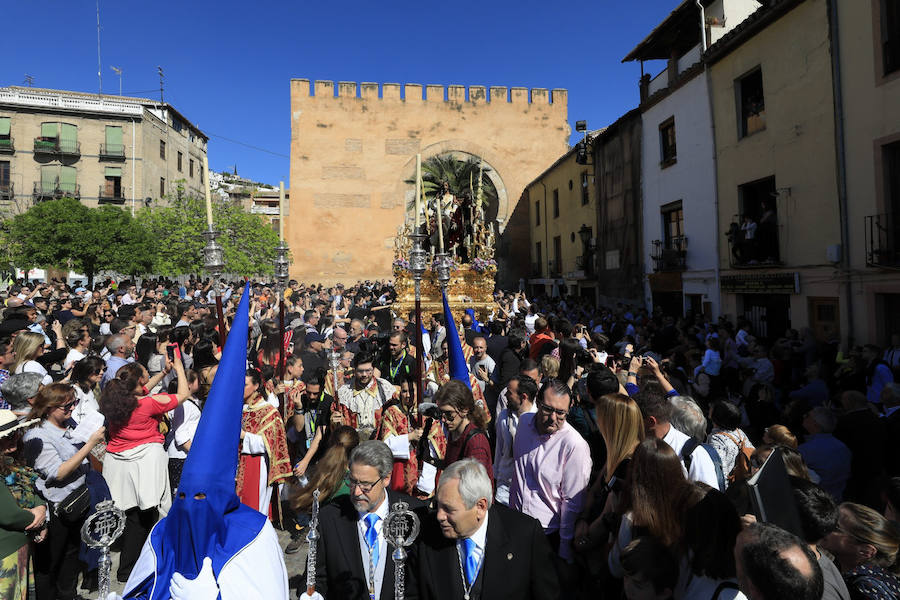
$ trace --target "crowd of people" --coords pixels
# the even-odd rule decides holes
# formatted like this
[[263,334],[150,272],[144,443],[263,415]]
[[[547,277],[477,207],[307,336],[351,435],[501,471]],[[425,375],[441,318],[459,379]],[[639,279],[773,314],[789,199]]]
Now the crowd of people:
[[[835,340],[818,340],[809,329],[787,331],[776,339],[757,338],[749,322],[689,315],[678,317],[622,305],[599,308],[581,297],[549,298],[497,291],[491,315],[477,315],[471,309],[423,315],[424,331],[416,332],[414,315],[392,311],[393,287],[386,281],[329,287],[291,282],[283,292],[263,283],[250,284],[249,335],[235,491],[242,502],[291,535],[283,551],[292,554],[306,546],[315,491],[319,491],[316,591],[301,585],[302,598],[394,598],[394,557],[381,528],[393,503],[403,499],[422,520],[422,534],[408,550],[406,588],[409,598],[784,599],[900,599],[900,453],[890,448],[900,432],[900,334],[889,347],[841,348]],[[171,511],[244,286],[192,279],[79,285],[15,283],[5,292],[0,327],[0,467],[6,483],[0,490],[0,599],[71,600],[97,587],[97,553],[81,543],[80,527],[101,501],[111,499],[127,516],[115,578],[127,582],[156,523]],[[755,476],[774,460],[784,464],[787,505],[775,508],[796,515],[794,527],[761,516]],[[181,579],[171,597],[202,598],[194,588]]]

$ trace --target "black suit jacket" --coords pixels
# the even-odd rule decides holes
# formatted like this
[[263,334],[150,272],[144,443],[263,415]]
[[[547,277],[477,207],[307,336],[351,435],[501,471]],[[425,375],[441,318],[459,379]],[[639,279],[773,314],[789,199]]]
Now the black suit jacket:
[[[558,581],[554,566],[554,554],[538,521],[526,515],[495,503],[489,510],[485,554],[479,576],[482,600],[556,600],[559,596]],[[430,515],[423,524],[422,539],[418,555],[420,595],[421,600],[459,600],[464,594],[456,541],[444,537],[434,516]]]
[[[349,497],[344,495],[323,506],[319,514],[319,536],[316,566],[316,590],[328,600],[364,600],[368,598],[368,584],[363,565],[358,533],[358,514]],[[392,556],[393,549],[388,543],[386,552],[382,554],[380,560],[386,560],[380,595],[381,600],[394,600],[394,562]],[[415,544],[406,548],[408,554],[405,571],[405,597],[411,600],[418,599],[416,574],[417,568]],[[424,505],[418,500],[391,490],[387,490],[389,504],[402,500],[420,515],[420,519],[424,518]]]

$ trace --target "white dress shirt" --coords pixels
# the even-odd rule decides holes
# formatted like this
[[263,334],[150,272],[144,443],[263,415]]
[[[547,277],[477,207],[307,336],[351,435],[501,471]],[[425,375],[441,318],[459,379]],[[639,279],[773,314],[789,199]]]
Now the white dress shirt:
[[[488,518],[488,513],[485,513],[485,519],[475,533],[469,537],[475,543],[475,547],[473,553],[477,560],[478,568],[475,579],[477,580],[478,575],[483,564],[486,548],[486,538]],[[456,545],[460,562],[461,573],[460,576],[464,578],[465,574],[464,566],[466,562],[466,553],[464,543],[464,538],[459,538]],[[468,589],[468,582],[463,578],[463,587]]]
[[[374,599],[379,600],[386,563],[390,555],[390,551],[383,535],[383,524],[389,513],[389,505],[386,493],[384,499],[375,511],[379,518],[374,525],[377,535],[377,541],[379,552],[379,561],[375,568],[374,576],[370,577],[369,566],[369,548],[365,538],[367,529],[365,518],[368,513],[359,513],[357,524],[358,539],[361,553],[366,584],[368,586],[370,578],[373,582],[374,592]],[[389,595],[393,595],[392,589]]]
[[[513,454],[513,447],[519,420],[519,415],[507,407],[499,411],[496,423],[496,441],[494,457],[493,472],[496,485],[495,499],[505,505],[509,506],[509,492],[515,473],[515,462]],[[533,402],[530,407],[525,413],[536,413],[537,407]]]
[[[682,460],[682,466],[688,479],[695,482],[699,481],[705,483],[715,489],[719,488],[718,480],[714,464],[708,452],[698,444],[698,445],[691,454],[691,466],[689,470],[684,469],[684,461]],[[682,459],[681,455],[682,448],[689,438],[687,435],[670,425],[669,432],[665,435],[663,439],[673,450],[680,459]]]

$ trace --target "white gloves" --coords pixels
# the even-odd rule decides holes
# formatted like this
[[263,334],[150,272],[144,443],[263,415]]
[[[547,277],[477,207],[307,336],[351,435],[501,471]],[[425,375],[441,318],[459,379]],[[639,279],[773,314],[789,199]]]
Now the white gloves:
[[210,557],[205,557],[203,563],[201,570],[197,577],[193,580],[189,580],[179,573],[175,573],[172,577],[169,589],[169,592],[172,600],[216,600],[219,593],[219,589],[212,569]]
[[305,592],[299,596],[299,600],[325,600],[323,596],[317,592],[314,592],[312,597]]
[[123,600],[122,596],[114,592],[110,592],[107,597],[106,600]]

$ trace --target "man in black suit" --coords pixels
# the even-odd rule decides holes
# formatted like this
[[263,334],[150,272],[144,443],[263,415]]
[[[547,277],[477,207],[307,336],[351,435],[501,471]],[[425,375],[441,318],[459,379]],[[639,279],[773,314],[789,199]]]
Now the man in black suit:
[[528,516],[492,502],[492,484],[483,466],[475,459],[465,459],[452,464],[442,472],[436,495],[437,513],[428,517],[423,523],[418,557],[420,594],[421,600],[505,600],[554,600],[560,596],[552,551],[539,522]]
[[[387,544],[382,531],[382,526],[392,504],[401,500],[407,502],[411,510],[424,511],[422,503],[412,498],[388,489],[393,465],[393,455],[386,443],[375,440],[361,442],[351,453],[347,480],[350,490],[349,496],[340,496],[322,507],[319,514],[316,572],[316,593],[312,598],[324,598],[328,600],[394,600],[394,562],[392,556],[393,549]],[[407,549],[405,584],[405,599],[417,600],[416,559],[415,546]],[[300,596],[300,600],[309,600],[310,596],[305,593]]]

